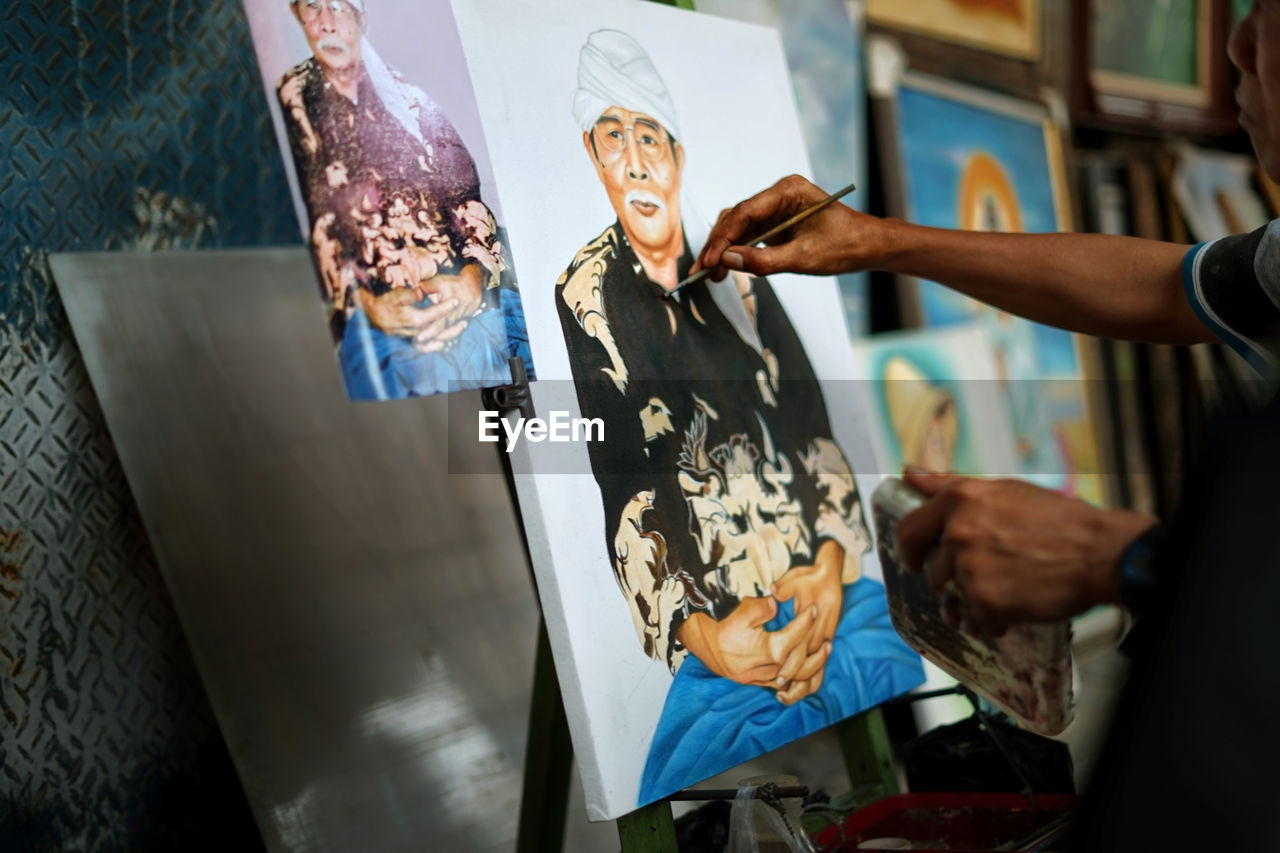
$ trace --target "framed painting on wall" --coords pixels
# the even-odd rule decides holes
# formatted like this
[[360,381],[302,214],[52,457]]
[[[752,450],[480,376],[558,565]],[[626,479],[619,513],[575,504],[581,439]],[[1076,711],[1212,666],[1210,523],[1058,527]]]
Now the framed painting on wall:
[[1239,132],[1232,93],[1233,75],[1226,49],[1227,35],[1239,16],[1238,5],[1226,0],[1072,0],[1072,42],[1088,46],[1088,58],[1072,65],[1071,100],[1075,123],[1110,128],[1140,126],[1207,135],[1227,135]]
[[867,0],[867,19],[875,23],[1026,60],[1035,60],[1041,55],[1041,17],[1040,0],[915,0],[911,3],[900,0]]
[[[1059,130],[1042,106],[906,71],[891,87],[876,87],[893,93],[888,104],[884,149],[892,151],[895,182],[887,196],[896,213],[911,222],[937,227],[1012,232],[1050,232],[1071,230],[1070,207]],[[1041,484],[1103,504],[1109,500],[1095,413],[1103,403],[1097,392],[1096,348],[1089,339],[1019,318],[929,281],[903,280],[901,294],[906,320],[930,328],[977,322],[986,327],[1001,380],[1005,384],[1022,474]]]
[[[525,293],[525,314],[539,374],[530,391],[539,416],[588,422],[578,441],[518,443],[511,460],[547,629],[591,818],[611,819],[912,689],[924,679],[921,661],[892,628],[863,498],[879,479],[835,280],[735,275],[668,293],[686,275],[718,211],[809,165],[781,42],[776,30],[635,0],[569,0],[551,5],[512,0],[455,0],[454,7]],[[750,91],[751,112],[742,123],[724,123],[721,106]]]
[[984,327],[976,325],[939,329],[917,329],[896,333],[875,335],[854,344],[855,361],[870,383],[873,436],[882,470],[894,476],[907,465],[971,476],[1013,476],[1019,469],[1013,434],[999,381],[999,374]]
[[1090,0],[1090,37],[1091,57],[1090,80],[1095,92],[1197,107],[1208,107],[1212,96],[1212,51],[1213,0]]

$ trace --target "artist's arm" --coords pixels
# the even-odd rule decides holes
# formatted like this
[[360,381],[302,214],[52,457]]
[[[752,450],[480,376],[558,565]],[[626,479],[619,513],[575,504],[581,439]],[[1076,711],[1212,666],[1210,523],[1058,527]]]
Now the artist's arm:
[[1155,519],[1133,510],[1101,510],[1079,500],[1017,480],[985,480],[909,470],[904,479],[930,498],[926,504],[901,519],[895,532],[906,569],[925,572],[931,586],[939,592],[954,578],[962,593],[960,618],[986,633],[1000,634],[1009,624],[1062,621],[1102,603],[1120,603],[1119,564],[1129,545],[1154,525]]
[[766,248],[744,247],[740,242],[824,198],[826,193],[803,178],[792,176],[721,214],[694,268],[718,266],[717,277],[727,269],[744,269],[762,275],[785,271],[813,274],[832,274],[875,269],[933,280],[1007,311],[1043,323],[1083,333],[1154,342],[1189,344],[1217,340],[1191,309],[1183,290],[1182,263],[1189,246],[1133,238],[1083,234],[1011,234],[931,228],[860,214],[838,202],[799,224]]

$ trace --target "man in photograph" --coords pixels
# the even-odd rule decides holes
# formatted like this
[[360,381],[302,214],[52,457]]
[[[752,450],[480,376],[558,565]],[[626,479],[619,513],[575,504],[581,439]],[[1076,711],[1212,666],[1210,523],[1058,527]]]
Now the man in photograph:
[[700,282],[667,297],[694,262],[683,231],[681,186],[686,156],[671,97],[644,49],[624,32],[593,32],[582,49],[573,109],[586,154],[618,219],[580,250],[556,285],[556,299],[583,417],[604,419],[606,439],[588,446],[604,506],[606,544],[644,652],[668,665],[674,676],[643,773],[639,802],[651,800],[901,693],[922,681],[921,664],[890,626],[883,588],[860,571],[871,541],[850,466],[832,436],[824,399],[803,346],[768,282],[743,275],[712,287]]
[[288,0],[313,54],[284,75],[277,90],[311,226],[311,242],[349,396],[359,399],[383,399],[430,394],[509,381],[508,357],[530,358],[520,301],[496,219],[481,198],[476,165],[449,119],[428,96],[385,65],[364,36],[367,24],[364,0]]

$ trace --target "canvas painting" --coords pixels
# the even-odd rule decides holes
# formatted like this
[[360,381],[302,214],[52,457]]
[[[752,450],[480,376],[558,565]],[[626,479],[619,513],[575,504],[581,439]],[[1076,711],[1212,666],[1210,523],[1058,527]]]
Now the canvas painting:
[[1092,59],[1091,83],[1098,92],[1192,106],[1206,107],[1210,100],[1210,41],[1212,0],[1090,0],[1090,24]]
[[867,18],[874,22],[1024,59],[1037,59],[1040,53],[1040,0],[888,0],[867,0]]
[[[858,188],[841,202],[857,210],[866,210],[868,125],[865,105],[866,89],[863,74],[863,4],[846,0],[697,0],[697,11],[777,28],[781,36],[802,129],[816,184],[834,189],[854,182]],[[837,276],[849,332],[856,339],[866,335],[869,328],[867,274],[860,273]]]
[[[448,0],[244,0],[272,119],[285,161],[299,223],[315,263],[323,311],[346,392],[355,400],[387,400],[511,383],[511,358],[521,359],[527,373],[533,373],[517,281],[466,65]],[[423,32],[430,32],[430,50],[423,50]]]
[[[894,105],[905,215],[913,222],[938,227],[1017,232],[1049,232],[1070,229],[1057,131],[1041,107],[909,73],[900,83]],[[921,324],[932,327],[978,322],[987,329],[1000,378],[1006,387],[1022,474],[1046,486],[1102,503],[1107,499],[1092,415],[1086,356],[1078,339],[1069,333],[1008,315],[933,282],[921,281],[913,290]]]
[[861,372],[869,378],[873,405],[874,436],[882,470],[892,475],[908,465],[973,476],[1013,476],[1019,469],[1014,437],[986,330],[979,325],[877,335],[855,344],[855,359]]
[[[589,811],[594,819],[613,818],[875,705],[922,682],[921,660],[893,632],[873,550],[865,498],[877,480],[862,384],[856,381],[835,281],[736,276],[667,294],[687,272],[716,212],[793,172],[810,172],[777,32],[643,1],[596,0],[533,5],[515,0],[457,0],[455,5],[521,277],[531,348],[540,373],[532,394],[539,415],[598,425],[590,440],[521,443],[512,450],[519,499]],[[751,105],[726,122],[723,107],[736,101]]]

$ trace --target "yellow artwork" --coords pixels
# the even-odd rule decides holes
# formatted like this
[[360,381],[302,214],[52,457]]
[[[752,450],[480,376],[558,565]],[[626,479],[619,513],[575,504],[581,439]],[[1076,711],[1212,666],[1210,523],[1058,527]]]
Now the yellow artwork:
[[872,22],[1023,59],[1037,59],[1040,53],[1040,17],[1039,0],[867,0],[867,17]]
[[962,172],[960,188],[958,193],[959,219],[962,229],[1001,232],[1024,232],[1020,206],[1015,189],[1007,173],[997,160],[987,152],[979,151],[969,157]]
[[[1049,425],[1026,423],[1026,407],[1017,401],[1032,390],[1014,382],[1014,374],[1025,376],[1035,371],[1030,365],[1010,366],[1011,353],[1008,347],[996,346],[993,353],[1000,381],[1007,386],[1015,411],[1015,434],[1018,456],[1029,463],[1036,455],[1032,433],[1047,427],[1062,461],[1050,467],[1063,469],[1064,479],[1045,483],[1100,505],[1107,504],[1106,482],[1099,475],[1101,460],[1089,426],[1092,416],[1092,403],[1075,381],[1061,379],[1035,384],[1035,390],[1057,415]],[[957,217],[961,228],[968,230],[1019,233],[1025,232],[1022,209],[1015,186],[1007,171],[991,153],[979,150],[967,156],[962,168],[957,196]],[[1005,340],[1014,327],[1024,327],[1009,314],[980,303],[973,303],[975,316],[981,317],[991,311],[995,328],[1010,330],[1005,334],[994,334],[993,340]],[[1064,339],[1059,342],[1076,348],[1073,340]],[[1055,137],[1046,131],[1046,140]]]

